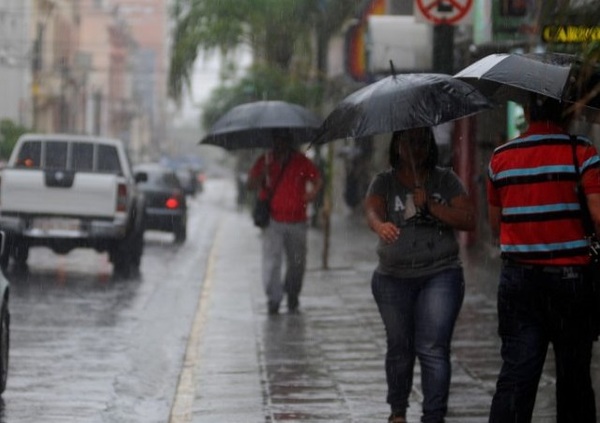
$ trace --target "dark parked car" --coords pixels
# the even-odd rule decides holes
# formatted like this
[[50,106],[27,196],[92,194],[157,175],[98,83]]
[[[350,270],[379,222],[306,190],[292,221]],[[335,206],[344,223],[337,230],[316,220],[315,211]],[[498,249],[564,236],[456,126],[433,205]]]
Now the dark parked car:
[[185,194],[183,189],[177,176],[173,170],[159,164],[150,163],[136,166],[135,173],[142,172],[147,173],[147,181],[139,184],[139,188],[145,196],[146,214],[145,229],[171,232],[174,234],[176,243],[182,243],[186,240],[187,226],[187,207]]
[[200,159],[191,155],[186,155],[184,156],[171,157],[165,156],[160,159],[159,163],[174,170],[179,178],[185,193],[190,196],[194,197],[198,193],[202,192],[205,179],[205,174],[204,167]]
[[175,172],[180,182],[182,187],[185,194],[193,197],[195,196],[198,188],[198,182],[196,174],[192,169],[186,167],[176,168]]

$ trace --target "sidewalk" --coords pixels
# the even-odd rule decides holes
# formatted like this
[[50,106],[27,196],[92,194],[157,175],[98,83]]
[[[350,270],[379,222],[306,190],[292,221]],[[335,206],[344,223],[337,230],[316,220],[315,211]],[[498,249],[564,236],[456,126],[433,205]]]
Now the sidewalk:
[[[376,238],[366,227],[361,218],[336,216],[332,223],[328,271],[322,269],[323,234],[318,230],[310,229],[308,266],[301,301],[301,315],[287,315],[284,305],[281,316],[268,316],[260,279],[260,231],[253,227],[248,214],[232,210],[224,211],[214,255],[214,264],[209,287],[205,287],[205,313],[198,354],[200,358],[195,369],[195,392],[190,422],[207,423],[239,422],[252,423],[300,421],[314,423],[381,423],[386,421],[388,414],[384,368],[385,338],[382,324],[370,292],[370,278],[376,262],[374,251]],[[453,341],[453,375],[447,423],[486,422],[499,364],[499,341],[496,335],[495,287],[499,262],[484,250],[465,256],[467,292]],[[551,372],[551,356],[549,352],[549,367],[541,380],[534,422],[541,423],[554,421],[554,379]],[[408,418],[409,423],[418,423],[420,416],[420,379],[417,367]],[[600,370],[595,363],[594,380],[600,382]]]

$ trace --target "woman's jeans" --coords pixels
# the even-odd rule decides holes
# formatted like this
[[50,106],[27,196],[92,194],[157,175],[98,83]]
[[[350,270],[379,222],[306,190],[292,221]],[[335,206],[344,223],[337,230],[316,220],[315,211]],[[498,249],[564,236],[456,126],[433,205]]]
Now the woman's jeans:
[[502,267],[498,292],[498,302],[499,334],[502,340],[501,354],[503,361],[492,403],[489,421],[493,423],[527,423],[531,422],[537,391],[549,344],[553,344],[556,366],[556,383],[557,423],[596,423],[595,399],[590,376],[590,366],[594,333],[591,329],[593,321],[589,312],[593,297],[591,285],[582,267],[545,267],[505,263]]
[[442,423],[446,414],[451,374],[450,353],[451,339],[455,324],[464,296],[464,280],[462,268],[452,268],[426,277],[402,279],[374,272],[372,280],[372,291],[385,327],[387,338],[387,350],[385,364],[388,389],[387,401],[393,411],[405,415],[412,386],[415,358],[418,357],[421,369],[423,400],[423,412],[422,423]]

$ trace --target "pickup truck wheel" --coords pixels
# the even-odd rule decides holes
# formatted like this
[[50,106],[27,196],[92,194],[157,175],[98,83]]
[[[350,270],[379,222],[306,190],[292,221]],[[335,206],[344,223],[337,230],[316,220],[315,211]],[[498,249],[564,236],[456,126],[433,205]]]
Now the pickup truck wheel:
[[10,261],[12,246],[14,242],[14,237],[6,235],[5,240],[4,248],[3,250],[1,255],[0,253],[0,269],[5,272],[8,268]]
[[115,245],[111,252],[111,259],[113,263],[114,272],[116,275],[128,278],[132,275],[132,271],[138,271],[141,263],[141,257],[143,253],[144,240],[143,235],[144,234],[143,227],[140,227],[135,230],[130,232],[123,240]]
[[9,352],[10,330],[10,317],[5,299],[0,310],[0,394],[4,392],[6,388],[8,376]]
[[135,270],[139,270],[141,263],[141,258],[143,254],[144,244],[144,229],[140,228],[134,234],[131,241],[132,245],[131,254],[131,262]]
[[17,265],[25,265],[28,259],[29,253],[29,245],[21,241],[17,241],[12,245],[12,249],[11,253]]
[[10,255],[9,251],[4,251],[0,256],[0,268],[2,271],[6,271],[8,268],[10,259]]

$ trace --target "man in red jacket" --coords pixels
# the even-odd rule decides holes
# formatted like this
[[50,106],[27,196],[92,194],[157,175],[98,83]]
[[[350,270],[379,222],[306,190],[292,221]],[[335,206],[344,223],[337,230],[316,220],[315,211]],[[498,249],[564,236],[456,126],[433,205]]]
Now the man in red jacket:
[[[262,263],[263,271],[263,282],[268,301],[268,313],[273,315],[278,313],[283,296],[287,294],[287,308],[290,313],[297,313],[299,309],[299,299],[305,270],[307,249],[307,204],[314,200],[322,185],[322,181],[318,169],[306,156],[295,149],[291,135],[287,130],[273,130],[274,148],[260,157],[249,171],[248,180],[248,189],[259,190],[259,198],[267,198],[270,194],[270,223],[263,231]],[[286,269],[285,276],[282,281],[282,270],[284,253],[286,260]]]

